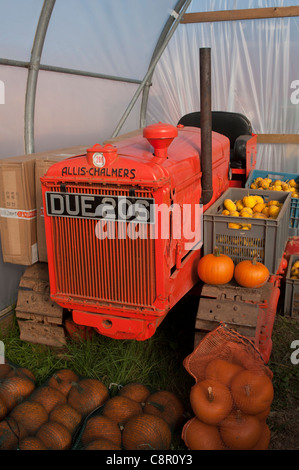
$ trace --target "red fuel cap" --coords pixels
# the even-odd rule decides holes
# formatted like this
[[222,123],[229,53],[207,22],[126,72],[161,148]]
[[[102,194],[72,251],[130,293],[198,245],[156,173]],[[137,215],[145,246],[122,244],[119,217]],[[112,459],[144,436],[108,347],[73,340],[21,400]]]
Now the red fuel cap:
[[173,140],[178,135],[178,131],[176,127],[170,124],[164,123],[159,122],[159,123],[147,126],[143,131],[143,135],[149,142],[154,148],[154,153],[156,157],[160,157],[167,158],[167,150],[169,146]]

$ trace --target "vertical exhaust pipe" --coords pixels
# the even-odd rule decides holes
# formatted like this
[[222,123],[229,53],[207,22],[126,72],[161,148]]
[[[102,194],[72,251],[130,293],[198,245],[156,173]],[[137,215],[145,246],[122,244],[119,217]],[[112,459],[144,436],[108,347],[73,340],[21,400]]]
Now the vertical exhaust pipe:
[[201,106],[200,110],[201,114],[200,116],[201,134],[201,160],[202,182],[202,193],[200,203],[204,205],[208,203],[212,199],[213,195],[212,170],[212,121],[211,98],[211,48],[200,48],[200,100]]

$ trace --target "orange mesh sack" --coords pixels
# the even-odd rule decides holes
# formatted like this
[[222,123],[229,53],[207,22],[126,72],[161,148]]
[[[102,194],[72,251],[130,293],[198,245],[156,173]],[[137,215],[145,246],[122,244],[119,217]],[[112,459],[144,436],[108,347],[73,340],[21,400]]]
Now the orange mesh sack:
[[190,404],[195,416],[187,422],[182,431],[182,438],[189,450],[266,450],[270,442],[270,431],[266,421],[274,395],[272,380],[273,376],[271,371],[266,365],[261,355],[250,340],[221,323],[216,329],[207,334],[190,355],[185,358],[183,364],[190,375],[194,377],[195,383],[190,391]]

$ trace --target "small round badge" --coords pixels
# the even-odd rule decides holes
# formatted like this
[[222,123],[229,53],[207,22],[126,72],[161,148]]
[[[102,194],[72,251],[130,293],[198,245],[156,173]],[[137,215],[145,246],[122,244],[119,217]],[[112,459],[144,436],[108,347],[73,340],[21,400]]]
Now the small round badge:
[[105,164],[105,158],[103,153],[101,152],[97,152],[93,154],[93,162],[94,166],[99,167],[103,167]]

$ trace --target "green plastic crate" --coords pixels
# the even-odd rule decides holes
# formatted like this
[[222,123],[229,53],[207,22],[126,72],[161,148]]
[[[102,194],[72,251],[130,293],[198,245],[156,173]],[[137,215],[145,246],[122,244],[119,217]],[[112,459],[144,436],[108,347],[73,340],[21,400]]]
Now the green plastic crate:
[[[270,274],[276,274],[280,264],[285,249],[289,234],[288,230],[289,226],[291,195],[289,192],[277,191],[274,196],[273,191],[262,190],[263,192],[251,189],[237,188],[229,188],[219,199],[204,212],[203,220],[204,232],[204,241],[203,248],[204,254],[213,253],[216,246],[220,252],[226,254],[232,258],[235,264],[241,261],[255,257],[269,269]],[[276,219],[261,219],[249,217],[235,217],[222,215],[223,203],[225,199],[230,199],[234,201],[241,199],[248,194],[262,196],[265,202],[275,199],[282,203],[281,209]],[[246,224],[251,224],[251,230],[237,229],[232,229],[228,227],[228,223],[241,223]]]

